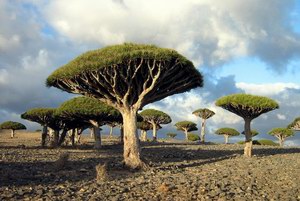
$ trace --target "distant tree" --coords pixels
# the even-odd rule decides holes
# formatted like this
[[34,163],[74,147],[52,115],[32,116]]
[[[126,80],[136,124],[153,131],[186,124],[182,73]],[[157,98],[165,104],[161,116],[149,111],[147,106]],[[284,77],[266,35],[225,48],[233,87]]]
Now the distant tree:
[[[143,141],[147,141],[147,131],[149,130],[153,130],[153,125],[148,122],[144,121],[140,121],[142,122],[137,122],[137,128],[141,130],[141,140]],[[157,130],[161,129],[162,127],[158,124],[156,127]]]
[[0,124],[0,129],[7,129],[11,130],[11,138],[14,138],[15,134],[15,130],[21,130],[26,129],[26,126],[18,122],[10,121],[5,121],[7,122],[2,122],[4,123]]
[[294,136],[294,131],[290,129],[286,128],[274,128],[267,134],[269,134],[277,138],[278,138],[279,142],[279,144],[282,148],[283,146],[283,144],[286,138],[293,136]]
[[112,137],[113,137],[113,128],[117,127],[117,125],[118,127],[120,123],[116,122],[110,122],[106,124],[110,129],[110,131],[109,136]]
[[153,45],[131,44],[126,44],[111,46],[101,49],[87,52],[76,58],[67,64],[58,69],[47,78],[47,85],[56,87],[68,92],[94,97],[120,111],[123,117],[124,137],[124,151],[123,153],[125,165],[133,169],[144,167],[141,157],[140,147],[137,132],[137,111],[146,105],[162,99],[168,96],[188,91],[194,88],[203,86],[203,79],[201,75],[190,61],[175,51],[170,49],[160,48]]
[[200,139],[200,138],[197,134],[193,133],[188,133],[188,141],[199,141]]
[[174,138],[178,135],[175,133],[167,133],[167,136],[170,138]]
[[198,125],[193,122],[189,121],[181,121],[179,122],[178,122],[174,125],[178,128],[176,129],[179,130],[184,131],[186,139],[187,141],[188,139],[188,132],[198,130],[196,126]]
[[226,128],[221,128],[216,131],[215,134],[219,135],[223,135],[225,139],[225,144],[228,144],[228,138],[232,136],[238,136],[240,134],[236,129],[230,128],[224,127]]
[[300,131],[300,117],[296,117],[298,118],[295,118],[293,122],[286,127],[288,128],[296,131]]
[[[251,136],[254,137],[258,135],[259,133],[257,130],[253,129],[251,129]],[[242,132],[240,133],[244,135],[245,135],[245,131],[244,131]]]
[[201,126],[200,139],[202,140],[200,140],[203,144],[205,141],[205,132],[206,120],[213,116],[214,114],[215,116],[215,112],[212,111],[206,108],[201,108],[199,109],[194,111],[193,114],[201,118],[202,120]]
[[153,109],[145,109],[147,110],[143,110],[140,114],[143,118],[145,122],[146,121],[148,122],[152,125],[153,131],[153,141],[156,141],[157,139],[157,126],[163,124],[167,124],[171,123],[172,120],[170,116],[167,114],[161,111]]
[[246,94],[232,94],[234,95],[230,95],[222,97],[216,101],[216,105],[221,107],[243,118],[245,122],[244,128],[245,134],[245,144],[244,155],[248,157],[252,157],[252,143],[251,126],[251,121],[256,118],[262,114],[273,110],[279,108],[279,107],[278,103],[271,99],[266,97],[250,95]]
[[74,119],[74,120],[87,122],[93,125],[93,129],[95,140],[95,149],[101,148],[101,141],[100,126],[101,126],[107,123],[113,122],[122,121],[122,116],[117,110],[94,98],[84,97],[75,97],[61,104],[57,109],[55,114],[60,116],[62,118]]

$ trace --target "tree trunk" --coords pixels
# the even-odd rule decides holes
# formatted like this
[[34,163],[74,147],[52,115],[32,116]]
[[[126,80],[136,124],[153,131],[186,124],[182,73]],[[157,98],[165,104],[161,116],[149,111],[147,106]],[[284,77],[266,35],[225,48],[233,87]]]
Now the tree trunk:
[[94,133],[93,128],[90,128],[90,137],[93,138],[94,138]]
[[58,142],[58,146],[61,146],[65,140],[66,135],[68,131],[67,129],[63,129],[62,133],[61,134]]
[[279,137],[278,136],[279,142],[280,147],[283,147],[284,139],[285,138]]
[[201,134],[200,139],[201,139],[201,143],[204,143],[205,141],[205,129],[206,119],[202,118],[201,130]]
[[74,136],[75,138],[75,142],[76,144],[79,143],[80,139],[78,138],[80,137],[78,132],[78,128],[75,128]]
[[43,126],[41,136],[41,145],[43,148],[46,144],[47,131],[47,129],[48,131],[47,126]]
[[184,130],[185,135],[186,139],[187,142],[188,140],[188,131],[186,130]]
[[141,130],[141,140],[143,141],[147,141],[147,131],[143,130]]
[[71,142],[72,146],[75,146],[75,129],[72,129],[71,138]]
[[225,144],[228,144],[228,141],[229,135],[224,135],[225,140]]
[[152,124],[153,132],[153,141],[157,141],[157,126],[155,122],[153,121],[150,123]]
[[124,129],[122,125],[120,128],[120,143],[122,143],[123,145],[124,141]]
[[113,128],[114,127],[110,126],[110,133],[109,135],[112,139],[113,135]]
[[129,108],[122,111],[123,120],[124,136],[124,153],[123,153],[125,165],[130,168],[133,169],[139,169],[144,167],[144,164],[141,159],[140,152],[140,145],[137,132],[137,111],[134,109],[129,109]]
[[14,138],[15,132],[15,130],[11,129],[11,138]]
[[100,126],[98,122],[91,120],[90,122],[93,126],[93,133],[95,141],[94,148],[95,149],[100,149],[101,147],[101,139]]
[[50,130],[53,136],[51,144],[52,147],[57,147],[58,146],[59,136],[59,130],[51,130],[53,129]]
[[252,155],[252,141],[251,126],[250,128],[251,123],[251,119],[244,119],[245,121],[244,131],[245,133],[245,141],[244,156],[249,157],[253,156]]

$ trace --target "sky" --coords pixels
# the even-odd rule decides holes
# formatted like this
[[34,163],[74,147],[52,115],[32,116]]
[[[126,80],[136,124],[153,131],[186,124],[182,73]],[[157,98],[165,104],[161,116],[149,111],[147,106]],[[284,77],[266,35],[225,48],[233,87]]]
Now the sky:
[[[161,47],[173,48],[191,60],[204,77],[204,87],[185,93],[172,96],[144,107],[162,110],[172,117],[172,123],[164,126],[158,133],[162,138],[166,132],[177,132],[179,138],[183,138],[183,134],[176,130],[174,125],[177,121],[188,120],[195,122],[200,129],[200,119],[191,113],[195,110],[201,108],[208,108],[217,113],[207,121],[207,141],[222,142],[223,138],[214,134],[215,130],[222,127],[232,127],[243,132],[243,119],[221,108],[215,107],[215,100],[222,96],[237,93],[246,93],[257,95],[266,96],[275,100],[280,104],[280,108],[260,116],[252,122],[252,127],[261,133],[253,139],[265,138],[277,141],[274,137],[267,135],[268,131],[275,127],[284,127],[300,115],[300,0],[242,0],[226,0],[222,1],[212,0],[151,0],[84,0],[0,0],[0,122],[10,120],[22,122],[31,130],[39,128],[38,124],[20,119],[20,114],[33,107],[57,107],[64,101],[75,96],[54,88],[47,88],[44,81],[53,71],[82,53],[89,50],[101,48],[110,45],[128,42],[154,44]],[[300,133],[296,133],[295,137],[289,138],[285,143],[289,146],[300,145]],[[243,136],[231,138],[231,142],[243,140]]]

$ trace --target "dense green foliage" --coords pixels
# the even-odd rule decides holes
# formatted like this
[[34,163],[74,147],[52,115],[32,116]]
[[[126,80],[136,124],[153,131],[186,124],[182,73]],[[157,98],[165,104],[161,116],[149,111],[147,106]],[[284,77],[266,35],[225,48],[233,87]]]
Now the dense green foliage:
[[229,128],[225,127],[226,128],[221,128],[214,132],[216,133],[214,134],[223,135],[236,136],[240,134],[237,130],[233,128]]
[[[279,146],[279,144],[274,142],[274,141],[266,139],[261,139],[259,140],[254,140],[251,142],[255,145],[260,145],[275,146]],[[240,141],[238,142],[236,143],[238,144],[245,144],[245,141]]]
[[206,108],[201,108],[199,109],[194,111],[193,114],[197,116],[198,116],[203,119],[207,119],[213,116],[214,114],[215,116],[215,112],[212,111]]
[[[258,135],[260,133],[258,131],[253,129],[252,131],[251,129],[251,136],[253,137]],[[245,134],[244,130],[241,134],[245,135]]]
[[[181,64],[187,68],[194,68],[193,64],[183,56],[179,54],[174,50],[170,49],[162,48],[152,45],[137,44],[129,43],[124,43],[126,44],[118,45],[108,46],[104,48],[87,52],[79,56],[67,64],[63,66],[55,71],[48,77],[47,81],[47,85],[50,86],[58,79],[69,79],[77,75],[90,71],[96,71],[102,68],[111,66],[114,67],[118,64],[121,64],[125,61],[138,59],[143,58],[150,60],[163,60],[167,62],[177,59]],[[126,67],[126,64],[121,66]]]
[[54,118],[54,114],[56,110],[55,108],[35,108],[31,109],[22,114],[21,113],[21,118],[36,122],[43,125],[46,125],[52,122],[55,117]]
[[140,114],[143,118],[145,122],[146,121],[151,122],[152,121],[157,124],[166,124],[171,123],[172,120],[170,116],[167,114],[161,111],[153,109],[145,109],[147,110],[143,110]]
[[267,133],[270,135],[275,136],[279,136],[285,138],[289,137],[294,135],[294,131],[290,129],[286,128],[273,128],[272,130]]
[[200,140],[200,137],[196,134],[192,133],[188,133],[188,140],[191,141],[196,141]]
[[75,97],[61,104],[57,109],[55,113],[56,115],[70,119],[70,118],[80,120],[93,120],[107,122],[114,121],[118,122],[122,122],[122,118],[121,113],[112,107],[107,105],[100,101],[94,98],[84,97]]
[[193,131],[198,130],[196,126],[198,125],[193,122],[189,121],[179,121],[181,122],[177,122],[175,125],[177,128],[177,130],[185,131],[185,130],[189,131]]
[[233,94],[231,95],[230,95],[222,97],[216,101],[216,105],[221,107],[225,105],[240,105],[244,107],[255,108],[260,108],[262,109],[267,108],[271,108],[275,109],[280,107],[279,106],[278,103],[271,99],[266,97],[260,96],[251,95],[247,94]]
[[295,118],[293,122],[287,126],[287,128],[295,130],[300,130],[300,117],[296,117],[298,118]]
[[0,124],[0,129],[6,129],[17,130],[21,130],[26,129],[26,126],[18,122],[10,121],[5,121],[7,122],[2,122],[4,123]]
[[167,133],[166,135],[170,138],[174,138],[178,135],[175,133]]

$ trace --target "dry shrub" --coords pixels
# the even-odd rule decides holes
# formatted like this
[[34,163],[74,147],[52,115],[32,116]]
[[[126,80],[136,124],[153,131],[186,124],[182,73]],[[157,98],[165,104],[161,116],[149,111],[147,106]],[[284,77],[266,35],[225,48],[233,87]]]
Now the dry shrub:
[[166,193],[170,191],[172,189],[169,187],[170,186],[165,183],[163,183],[158,187],[158,191],[162,193]]
[[106,181],[108,179],[107,164],[108,163],[103,163],[105,164],[99,164],[95,167],[96,171],[96,181],[99,182]]
[[68,161],[69,157],[69,153],[67,152],[63,153],[59,156],[59,159],[54,162],[54,168],[55,170],[59,170],[63,169],[66,165]]

